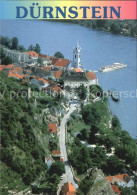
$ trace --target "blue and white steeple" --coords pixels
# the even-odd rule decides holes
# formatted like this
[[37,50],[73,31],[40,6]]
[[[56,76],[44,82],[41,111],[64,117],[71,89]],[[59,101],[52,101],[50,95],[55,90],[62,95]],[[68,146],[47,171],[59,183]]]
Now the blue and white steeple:
[[73,67],[76,68],[82,68],[81,62],[80,61],[80,57],[81,49],[77,41],[77,44],[73,51]]

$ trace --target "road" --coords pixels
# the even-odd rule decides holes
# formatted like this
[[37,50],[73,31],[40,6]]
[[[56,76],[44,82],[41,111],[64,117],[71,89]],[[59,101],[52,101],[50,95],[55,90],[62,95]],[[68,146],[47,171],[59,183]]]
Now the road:
[[59,140],[61,155],[63,156],[64,160],[65,169],[67,182],[73,183],[71,184],[73,185],[76,190],[78,187],[77,183],[74,181],[73,174],[70,167],[68,160],[66,146],[65,142],[65,138],[66,128],[65,130],[66,123],[68,119],[69,118],[71,113],[76,109],[76,104],[71,104],[69,111],[64,117],[61,122],[60,129],[60,133]]

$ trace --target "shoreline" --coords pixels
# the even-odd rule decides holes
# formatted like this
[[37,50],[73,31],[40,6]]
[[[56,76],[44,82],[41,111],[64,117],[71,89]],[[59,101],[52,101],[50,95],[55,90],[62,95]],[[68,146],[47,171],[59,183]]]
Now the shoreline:
[[[132,29],[137,27],[137,23],[135,21],[131,20],[127,20],[128,25],[127,29],[123,28],[120,32],[120,29],[117,30],[119,31],[111,31],[111,27],[110,26],[114,24],[117,25],[122,21],[119,21],[115,20],[110,22],[109,20],[109,22],[107,20],[102,20],[105,21],[107,21],[106,23],[107,23],[111,23],[107,25],[109,26],[101,25],[101,27],[97,27],[96,25],[96,28],[94,23],[103,23],[101,20],[93,20],[95,21],[89,20],[56,20],[52,19],[54,20],[41,20],[44,21],[48,21],[52,22],[65,23],[76,24],[84,27],[89,28],[96,31],[100,31],[113,34],[118,35],[124,36],[126,37],[137,38],[137,30],[132,30]],[[135,22],[135,24],[129,24],[133,22],[134,22]],[[121,22],[126,22],[126,20],[125,20]],[[124,25],[127,23],[124,23],[123,26],[124,27]],[[113,27],[116,28],[116,26]],[[131,26],[133,25],[133,27]],[[97,22],[98,21],[100,22]],[[135,32],[132,32],[133,31]],[[105,22],[104,23],[105,24]]]

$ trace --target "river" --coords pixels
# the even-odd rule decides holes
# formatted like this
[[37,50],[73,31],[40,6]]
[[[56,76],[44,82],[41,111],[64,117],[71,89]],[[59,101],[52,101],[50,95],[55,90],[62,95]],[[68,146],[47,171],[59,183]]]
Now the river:
[[[100,84],[104,90],[113,88],[121,92],[121,101],[118,103],[113,102],[112,100],[109,100],[110,107],[112,114],[116,114],[119,118],[122,125],[123,130],[127,130],[132,137],[137,137],[137,102],[136,104],[137,91],[135,96],[137,76],[136,73],[137,69],[136,64],[136,40],[135,38],[120,36],[122,35],[115,35],[83,27],[75,24],[50,22],[41,21],[33,20],[4,20],[0,22],[1,26],[1,34],[10,38],[14,36],[18,37],[20,44],[24,45],[27,49],[30,44],[34,44],[38,43],[41,47],[41,52],[44,54],[48,54],[52,56],[56,51],[60,51],[64,54],[65,58],[72,59],[73,49],[77,42],[78,41],[82,49],[81,56],[81,61],[85,69],[92,70],[98,70],[102,66],[111,64],[115,62],[121,62],[127,64],[127,68],[107,73],[96,73],[99,79]],[[123,95],[124,92],[128,95]]]

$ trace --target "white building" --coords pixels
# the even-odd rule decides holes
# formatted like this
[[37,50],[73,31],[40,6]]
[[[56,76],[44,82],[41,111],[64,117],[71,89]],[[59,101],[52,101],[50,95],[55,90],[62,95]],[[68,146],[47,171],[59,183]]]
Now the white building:
[[[94,72],[81,72],[77,73],[75,72],[71,72],[65,77],[64,82],[64,96],[71,100],[76,99],[78,99],[77,89],[78,88],[82,85],[84,85],[84,87],[86,87],[88,93],[87,96],[89,93],[89,87],[92,85],[98,85],[98,80]],[[76,96],[77,98],[75,98]],[[89,98],[88,96],[87,98]]]
[[3,48],[5,52],[5,55],[11,58],[13,61],[14,62],[20,63],[21,62],[27,62],[29,59],[29,55],[27,53],[14,50],[6,49],[8,48]]

